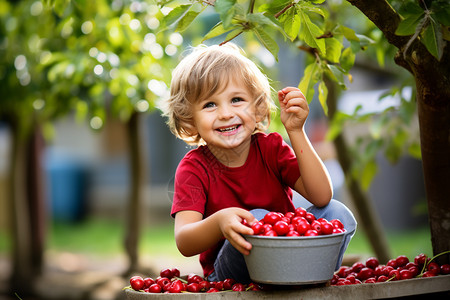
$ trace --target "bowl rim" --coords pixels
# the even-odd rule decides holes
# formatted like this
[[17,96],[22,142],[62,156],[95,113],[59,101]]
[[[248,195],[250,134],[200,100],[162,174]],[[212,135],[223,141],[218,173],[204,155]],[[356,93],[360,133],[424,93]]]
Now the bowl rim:
[[335,233],[327,235],[309,236],[267,236],[255,235],[251,235],[243,234],[244,238],[248,238],[247,237],[256,239],[269,240],[299,240],[320,239],[326,239],[335,237],[339,237],[343,236],[346,232],[341,232],[343,233]]

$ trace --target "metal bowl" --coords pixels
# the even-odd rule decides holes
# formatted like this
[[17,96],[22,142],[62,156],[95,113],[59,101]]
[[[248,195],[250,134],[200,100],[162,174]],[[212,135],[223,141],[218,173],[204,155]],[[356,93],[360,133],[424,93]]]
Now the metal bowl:
[[331,279],[334,273],[338,258],[340,247],[344,237],[344,233],[307,237],[287,237],[283,236],[271,237],[252,235],[246,235],[243,237],[253,245],[249,255],[245,256],[245,260],[249,273],[251,279],[256,282],[281,285],[297,285],[322,283]]

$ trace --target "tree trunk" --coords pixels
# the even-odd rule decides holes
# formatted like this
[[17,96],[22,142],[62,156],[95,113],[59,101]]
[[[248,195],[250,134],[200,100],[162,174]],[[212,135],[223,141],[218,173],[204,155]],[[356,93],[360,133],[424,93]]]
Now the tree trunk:
[[12,235],[12,259],[11,292],[16,292],[20,291],[21,295],[28,295],[32,294],[32,275],[30,271],[31,257],[31,237],[29,217],[30,213],[26,190],[26,155],[27,143],[19,124],[11,121],[10,126],[11,130],[12,144],[9,175],[9,184],[10,216]]
[[141,229],[144,191],[145,183],[145,162],[142,144],[141,143],[141,130],[140,121],[141,113],[134,112],[127,124],[128,135],[129,139],[129,150],[131,183],[129,203],[128,206],[127,221],[125,241],[125,247],[129,262],[127,274],[129,274],[137,270],[139,267],[138,247]]
[[45,246],[46,226],[46,207],[44,191],[45,175],[42,161],[43,151],[45,144],[39,125],[35,124],[33,128],[34,128],[28,141],[28,147],[26,147],[26,155],[27,159],[26,163],[27,177],[26,189],[29,208],[31,255],[30,272],[35,276],[40,275],[42,271],[43,259],[43,255]]
[[[450,50],[441,62],[437,62],[431,55],[422,55],[419,63],[412,66],[417,88],[417,98],[422,158],[430,227],[431,231],[431,239],[434,255],[450,250],[450,134]],[[450,253],[439,258],[439,263],[450,263]]]
[[[345,176],[348,188],[359,218],[359,220],[376,256],[381,262],[386,263],[391,257],[392,259],[390,248],[384,231],[381,222],[373,205],[367,194],[362,189],[358,181],[351,173],[351,159],[348,145],[342,132],[333,140],[337,154],[338,160]],[[336,93],[336,87],[335,83],[329,80],[325,80],[328,90],[327,104],[328,108],[329,118],[332,119],[337,111],[337,101],[338,97]]]
[[[413,36],[399,36],[395,33],[401,18],[389,3],[385,0],[346,0],[356,7],[365,15],[379,28],[390,43],[399,49],[395,58],[395,62],[412,73],[416,82],[418,111],[421,145],[423,170],[428,207],[429,220],[431,232],[431,239],[434,255],[450,250],[450,204],[448,200],[450,193],[450,50],[449,43],[444,41],[448,45],[444,47],[441,60],[437,61],[428,51],[418,38],[410,41]],[[439,257],[439,263],[450,262],[450,254]]]

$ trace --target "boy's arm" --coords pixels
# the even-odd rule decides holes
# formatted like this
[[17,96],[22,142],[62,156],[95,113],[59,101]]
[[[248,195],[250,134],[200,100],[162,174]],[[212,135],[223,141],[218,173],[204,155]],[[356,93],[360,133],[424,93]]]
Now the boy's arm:
[[205,251],[213,246],[217,243],[224,237],[229,240],[232,245],[238,250],[245,255],[249,254],[252,245],[244,239],[241,234],[253,234],[253,230],[241,223],[244,218],[250,224],[256,221],[251,213],[246,210],[239,208],[227,208],[219,211],[204,219],[202,214],[196,211],[181,211],[175,214],[175,238],[178,249],[185,256],[191,256],[199,254]]
[[321,207],[327,205],[332,197],[332,184],[328,173],[322,161],[315,151],[304,130],[304,125],[309,112],[309,108],[306,99],[299,89],[291,87],[287,87],[280,91],[278,95],[280,103],[281,119],[286,129],[293,149],[296,155],[301,175],[295,184],[294,189],[305,197],[309,201],[316,206]]

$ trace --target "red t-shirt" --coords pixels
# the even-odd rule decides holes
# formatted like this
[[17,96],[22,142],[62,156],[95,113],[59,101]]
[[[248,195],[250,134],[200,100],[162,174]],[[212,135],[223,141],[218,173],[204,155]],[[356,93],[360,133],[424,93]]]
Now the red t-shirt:
[[[246,162],[243,166],[234,168],[227,167],[218,161],[206,146],[201,146],[187,153],[178,166],[175,177],[175,191],[171,213],[173,217],[178,211],[191,210],[200,212],[205,218],[222,209],[230,207],[238,207],[248,210],[256,208],[262,208],[283,213],[294,210],[291,187],[293,187],[300,175],[297,161],[294,152],[278,133],[255,133],[252,137],[250,149]],[[222,241],[214,247],[200,254],[200,261],[206,277],[214,271],[213,264],[223,242]]]

